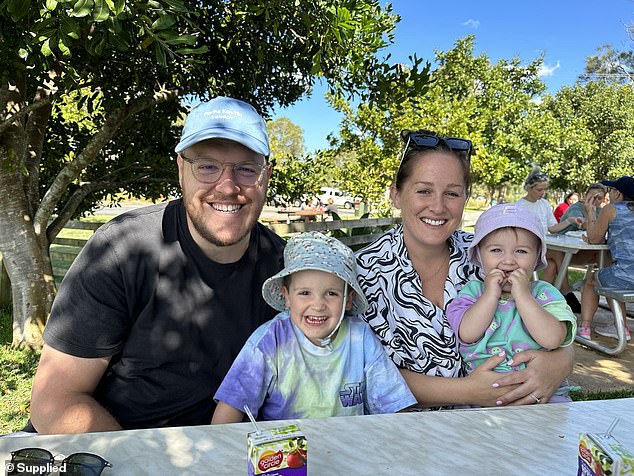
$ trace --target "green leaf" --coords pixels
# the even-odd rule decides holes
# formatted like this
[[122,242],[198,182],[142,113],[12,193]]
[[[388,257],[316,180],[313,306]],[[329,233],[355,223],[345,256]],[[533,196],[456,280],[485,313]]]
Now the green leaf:
[[80,27],[77,21],[70,17],[62,17],[61,22],[60,29],[63,34],[71,38],[75,39],[79,39],[80,35]]
[[78,0],[75,4],[71,16],[77,17],[82,18],[80,17],[85,17],[91,14],[94,4],[93,0]]
[[179,0],[164,0],[164,3],[168,4],[173,9],[176,11],[181,12],[187,12],[188,10],[183,2]]
[[113,0],[105,0],[106,3],[109,9],[114,12],[116,9],[115,4]]
[[152,29],[155,31],[164,30],[169,28],[173,26],[176,22],[176,18],[170,14],[162,15],[152,24]]
[[41,49],[41,53],[46,57],[53,55],[50,47],[50,39],[46,39],[42,44]]
[[114,10],[117,15],[122,13],[124,10],[126,4],[126,0],[115,0],[114,9]]
[[46,4],[45,5],[46,9],[50,11],[54,11],[56,8],[58,4],[59,3],[55,0],[46,0]]
[[8,12],[10,13],[13,20],[17,21],[23,18],[30,10],[32,1],[30,0],[7,0],[6,3]]
[[166,66],[166,53],[165,49],[161,43],[157,42],[155,45],[155,54],[157,63],[162,66]]
[[58,42],[58,47],[64,57],[71,57],[71,52],[69,48],[64,42],[65,37],[61,37]]
[[206,45],[201,47],[197,48],[181,48],[176,50],[175,52],[181,54],[200,54],[207,53],[209,49]]
[[102,22],[108,19],[110,12],[105,0],[94,0],[94,8],[92,12],[92,15],[95,22]]

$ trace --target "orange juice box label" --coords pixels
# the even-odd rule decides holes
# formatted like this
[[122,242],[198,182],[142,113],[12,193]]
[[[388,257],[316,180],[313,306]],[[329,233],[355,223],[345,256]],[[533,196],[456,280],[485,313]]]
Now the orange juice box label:
[[605,434],[589,433],[582,433],[579,435],[578,458],[578,476],[621,476],[634,474],[634,455],[612,436],[606,436]]
[[247,433],[248,475],[289,476],[307,476],[307,445],[306,438],[297,425],[289,425],[289,426]]

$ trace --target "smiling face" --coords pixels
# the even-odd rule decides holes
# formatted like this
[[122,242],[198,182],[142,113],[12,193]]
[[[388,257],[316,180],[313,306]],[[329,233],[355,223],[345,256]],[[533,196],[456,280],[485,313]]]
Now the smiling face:
[[[319,340],[328,336],[338,324],[343,304],[344,281],[337,276],[327,272],[315,270],[304,270],[293,273],[288,286],[283,286],[282,291],[286,301],[286,305],[290,310],[291,318],[293,322],[313,344],[320,346]],[[346,310],[350,310],[352,303],[352,297],[350,293],[346,305]]]
[[466,199],[465,171],[459,159],[451,153],[439,150],[434,150],[410,159],[408,176],[399,189],[393,187],[392,196],[395,206],[401,210],[405,239],[408,247],[417,244],[424,246],[436,246],[443,245],[459,226],[461,221]]
[[[234,262],[240,258],[248,246],[250,234],[258,219],[264,205],[270,169],[266,169],[257,183],[251,186],[240,185],[235,180],[232,168],[225,166],[220,178],[213,184],[202,183],[193,176],[191,164],[183,160],[179,154],[178,160],[179,178],[190,231],[194,240],[209,257],[219,262]],[[249,163],[264,164],[265,160],[263,156],[233,141],[215,139],[196,143],[183,153],[190,158],[213,158],[225,164]]]
[[505,279],[502,285],[502,292],[510,292],[511,284],[506,280],[510,274],[517,269],[522,268],[529,277],[534,270],[539,257],[540,241],[538,237],[531,232],[522,228],[507,228],[496,230],[487,235],[478,245],[478,251],[482,265],[486,274],[495,269],[499,269],[505,273]]

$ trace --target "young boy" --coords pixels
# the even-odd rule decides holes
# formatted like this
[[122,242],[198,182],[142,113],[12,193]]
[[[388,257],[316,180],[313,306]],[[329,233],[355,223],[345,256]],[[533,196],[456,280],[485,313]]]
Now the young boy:
[[281,312],[272,320],[264,324],[253,333],[241,351],[214,397],[218,404],[211,423],[229,423],[243,421],[245,404],[255,414],[260,413],[263,419],[270,420],[355,415],[396,412],[417,403],[399,372],[368,325],[358,317],[351,315],[344,319],[345,313],[355,314],[364,312],[368,303],[356,280],[356,262],[352,251],[336,239],[312,231],[290,239],[284,251],[285,268],[263,284],[262,294],[267,303]]
[[[576,330],[576,319],[565,299],[555,287],[543,281],[531,281],[532,272],[546,267],[546,247],[541,222],[535,214],[515,204],[503,204],[490,208],[481,215],[476,223],[474,239],[469,249],[469,258],[475,264],[482,267],[486,276],[484,283],[478,280],[470,281],[447,308],[447,317],[458,338],[460,352],[469,373],[493,354],[506,353],[507,359],[495,369],[501,371],[511,371],[517,368],[513,366],[513,357],[515,353],[531,349],[551,349],[572,344]],[[567,387],[562,385],[549,401],[554,402],[570,401]],[[541,403],[541,397],[530,393],[536,403]]]

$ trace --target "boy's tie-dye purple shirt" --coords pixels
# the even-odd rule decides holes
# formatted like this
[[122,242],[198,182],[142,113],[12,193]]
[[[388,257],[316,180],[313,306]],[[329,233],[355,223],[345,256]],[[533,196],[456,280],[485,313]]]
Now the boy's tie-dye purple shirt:
[[241,411],[246,403],[254,414],[260,410],[264,419],[271,420],[387,413],[393,413],[417,403],[396,367],[386,354],[381,344],[367,324],[355,316],[345,318],[332,347],[332,351],[312,344],[292,322],[289,314],[286,310],[256,330],[247,341],[214,397],[218,401],[222,401]]

